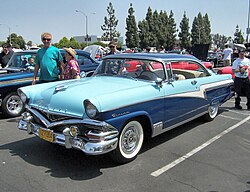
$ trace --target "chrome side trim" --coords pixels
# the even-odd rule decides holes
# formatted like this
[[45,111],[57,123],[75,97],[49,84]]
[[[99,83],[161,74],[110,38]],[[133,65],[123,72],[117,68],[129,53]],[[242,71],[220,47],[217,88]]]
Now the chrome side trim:
[[169,127],[164,127],[166,128],[162,127],[162,128],[159,126],[153,127],[152,133],[152,137],[154,137],[163,133],[179,126],[184,124],[197,118],[201,116],[206,114],[208,112],[206,111],[202,113],[197,115],[185,120],[178,123]]

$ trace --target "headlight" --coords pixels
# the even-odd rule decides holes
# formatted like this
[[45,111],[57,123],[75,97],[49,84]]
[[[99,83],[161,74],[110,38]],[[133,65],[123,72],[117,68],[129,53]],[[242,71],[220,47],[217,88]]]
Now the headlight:
[[28,99],[27,98],[26,94],[24,94],[19,88],[18,90],[18,94],[20,97],[23,103],[26,103]]
[[84,103],[85,111],[89,118],[95,118],[98,112],[97,107],[96,109],[95,105],[92,104],[89,100],[85,100]]

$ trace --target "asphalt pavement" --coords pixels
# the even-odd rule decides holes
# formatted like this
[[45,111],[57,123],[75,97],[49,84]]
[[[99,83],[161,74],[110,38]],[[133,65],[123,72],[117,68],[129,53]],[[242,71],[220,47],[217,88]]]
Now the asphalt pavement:
[[0,192],[52,192],[56,191],[65,192],[80,192],[181,192],[250,192],[250,111],[246,111],[245,98],[242,103],[244,110],[237,110],[233,108],[234,104],[233,98],[221,106],[219,116],[213,122],[205,122],[201,119],[194,120],[148,141],[144,143],[142,151],[134,161],[123,165],[118,165],[111,160],[108,155],[96,156],[87,156],[79,151],[66,149],[62,146],[58,146],[42,140],[17,129],[17,122],[19,118],[8,119],[0,118],[0,161],[1,165],[0,172]]

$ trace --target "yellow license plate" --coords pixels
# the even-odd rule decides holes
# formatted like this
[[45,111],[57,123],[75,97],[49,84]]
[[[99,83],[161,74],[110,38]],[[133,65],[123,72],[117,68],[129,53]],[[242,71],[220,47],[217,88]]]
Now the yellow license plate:
[[44,130],[46,129],[39,128],[39,136],[40,138],[50,142],[53,142],[54,140],[53,131],[49,130]]

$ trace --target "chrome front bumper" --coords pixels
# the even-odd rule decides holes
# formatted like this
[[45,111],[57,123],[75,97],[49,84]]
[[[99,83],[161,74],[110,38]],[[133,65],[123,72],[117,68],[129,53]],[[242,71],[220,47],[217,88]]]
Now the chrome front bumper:
[[62,133],[57,133],[52,131],[51,129],[45,128],[31,122],[32,118],[32,116],[23,115],[23,119],[20,120],[18,124],[18,129],[26,131],[30,134],[34,134],[39,137],[43,139],[41,135],[39,134],[41,130],[40,129],[47,131],[51,133],[53,139],[48,141],[50,142],[65,146],[67,148],[74,148],[80,150],[89,155],[97,155],[107,153],[113,150],[117,147],[118,137],[118,131],[114,129],[107,131],[100,132],[96,133],[89,133],[96,137],[101,138],[101,139],[97,141],[95,140],[91,141],[91,140],[87,142],[77,135],[73,136],[72,135],[69,128],[65,128]]

